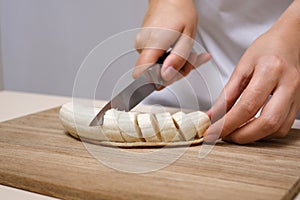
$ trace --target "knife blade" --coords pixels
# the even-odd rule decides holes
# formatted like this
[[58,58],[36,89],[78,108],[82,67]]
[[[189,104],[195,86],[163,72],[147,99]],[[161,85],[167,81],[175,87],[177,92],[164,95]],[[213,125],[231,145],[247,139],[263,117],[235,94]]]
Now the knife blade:
[[105,105],[91,122],[89,126],[97,126],[103,124],[103,117],[106,111],[112,108],[115,108],[119,110],[129,111],[154,91],[159,90],[164,87],[164,81],[161,77],[161,67],[166,57],[170,54],[171,50],[170,49],[166,52],[158,59],[156,63],[150,66],[144,73],[131,83],[123,90],[113,98]]

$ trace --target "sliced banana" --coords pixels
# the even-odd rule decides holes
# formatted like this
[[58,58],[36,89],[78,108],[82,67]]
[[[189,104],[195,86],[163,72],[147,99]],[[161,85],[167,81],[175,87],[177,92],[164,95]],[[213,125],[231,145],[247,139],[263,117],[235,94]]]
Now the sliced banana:
[[72,103],[66,103],[68,104],[64,104],[60,110],[59,115],[62,124],[67,131],[75,137],[78,135],[85,138],[90,139],[99,140],[101,141],[108,140],[104,134],[103,135],[103,130],[101,126],[89,127],[89,131],[87,132],[85,128],[89,126],[90,120],[100,109],[95,110],[90,107],[82,106],[77,104],[74,108]]
[[185,140],[190,140],[195,138],[197,131],[195,127],[194,123],[189,115],[187,115],[184,113],[180,111],[172,115],[172,117],[177,128]]
[[123,142],[125,141],[121,134],[121,132],[119,128],[117,118],[118,120],[119,113],[117,110],[111,109],[106,112],[103,119],[102,129],[104,134],[108,140],[113,141],[119,142]]
[[173,121],[171,114],[167,112],[163,112],[165,113],[159,113],[155,114],[155,119],[156,117],[158,127],[161,135],[162,141],[167,142],[179,141],[181,140],[180,135]]
[[184,145],[197,144],[203,141],[202,136],[203,132],[210,126],[210,119],[205,113],[198,111],[186,114],[182,112],[178,112],[172,115],[168,112],[154,114],[148,113],[128,112],[120,111],[113,109],[107,111],[103,117],[103,124],[100,126],[90,127],[89,124],[100,109],[98,108],[90,107],[79,105],[74,105],[71,103],[67,103],[62,106],[60,110],[59,116],[63,126],[72,136],[94,143],[113,146],[131,147],[140,146],[161,146],[168,145],[172,146],[177,145]]
[[153,114],[149,113],[142,113],[137,116],[138,121],[138,125],[140,128],[143,138],[148,142],[162,142],[161,137],[158,126],[157,127],[157,122]]
[[203,112],[199,111],[195,111],[188,114],[187,115],[193,122],[196,129],[198,138],[201,138],[206,129],[211,125],[211,122],[207,114]]
[[137,119],[137,112],[122,112],[120,111],[117,118],[117,125],[119,128],[121,132],[121,134],[125,141],[130,142],[135,142],[144,141],[144,140],[141,133],[140,127],[138,126]]

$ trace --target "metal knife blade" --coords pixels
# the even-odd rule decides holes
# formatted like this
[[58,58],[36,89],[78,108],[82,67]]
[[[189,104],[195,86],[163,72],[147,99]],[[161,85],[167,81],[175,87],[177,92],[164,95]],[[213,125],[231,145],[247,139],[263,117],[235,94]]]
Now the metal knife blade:
[[112,108],[115,108],[119,110],[129,111],[154,91],[160,89],[164,87],[164,82],[161,76],[160,72],[162,64],[167,56],[171,53],[169,49],[165,54],[158,59],[157,63],[151,66],[139,77],[130,84],[103,107],[90,124],[90,126],[97,126],[103,124],[103,117],[106,111]]

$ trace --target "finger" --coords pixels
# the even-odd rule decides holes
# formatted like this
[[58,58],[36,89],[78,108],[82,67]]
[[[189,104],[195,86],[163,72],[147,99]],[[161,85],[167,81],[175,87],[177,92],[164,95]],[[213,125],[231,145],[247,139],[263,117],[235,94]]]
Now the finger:
[[284,123],[288,116],[292,103],[292,97],[291,93],[287,92],[287,89],[282,87],[277,89],[272,97],[263,109],[261,115],[257,118],[251,122],[238,129],[231,134],[224,138],[225,140],[234,142],[240,144],[244,144],[256,141],[266,137],[272,134],[277,132]]
[[208,53],[202,53],[198,54],[192,51],[187,61],[184,66],[183,66],[179,72],[180,72],[182,76],[186,76],[194,69],[195,69],[205,63],[211,59],[211,55]]
[[[263,105],[267,99],[269,95],[274,89],[278,81],[277,76],[273,78],[272,74],[267,74],[266,70],[256,69],[251,80],[241,96],[240,99],[224,117],[224,119],[218,121],[212,126],[208,129],[207,134],[211,134],[211,138],[214,134],[216,138],[219,134],[223,138],[234,131],[253,117]],[[221,129],[221,133],[216,132]]]
[[191,63],[195,63],[197,59],[197,54],[195,52],[191,52],[191,53],[188,60],[184,63],[183,67],[178,71],[174,68],[172,67],[168,67],[167,70],[171,71],[166,73],[171,74],[172,74],[171,76],[169,75],[171,79],[166,81],[166,84],[170,85],[172,83],[178,80],[179,80],[188,74],[191,70],[195,68],[193,64]]
[[162,78],[166,81],[171,81],[176,75],[179,70],[183,67],[186,62],[186,59],[178,55],[171,52],[171,54],[166,58],[164,62],[161,70],[161,74]]
[[141,75],[148,67],[155,63],[156,63],[160,56],[161,57],[165,52],[165,51],[161,49],[144,49],[140,55],[135,66],[133,73],[133,78],[135,79]]
[[195,52],[191,52],[190,56],[188,60],[178,73],[174,68],[172,68],[173,72],[171,73],[177,74],[171,80],[166,82],[166,85],[169,85],[174,82],[188,75],[191,71],[197,67],[198,67],[211,59],[211,55],[208,53],[202,53],[198,54]]
[[246,87],[251,79],[254,69],[253,64],[248,64],[251,63],[251,59],[243,59],[243,57],[233,72],[228,82],[227,83],[219,96],[212,107],[207,112],[208,116],[209,116],[212,122],[214,122],[220,119],[225,113],[231,109],[234,104]]
[[173,67],[176,71],[180,71],[187,61],[191,53],[192,48],[194,41],[192,38],[184,34],[182,34],[173,47],[172,50],[171,54],[167,57],[163,64],[161,72],[163,80],[169,81],[175,77],[174,71],[170,68]]
[[287,118],[284,121],[284,122],[280,128],[277,132],[268,136],[267,136],[261,140],[266,140],[282,138],[286,136],[288,133],[294,122],[297,115],[297,113],[295,110],[293,113],[292,108]]
[[207,53],[200,53],[197,57],[195,63],[192,65],[195,66],[196,68],[198,67],[209,61],[212,57],[211,54]]
[[177,41],[180,36],[180,32],[174,31],[169,29],[157,28],[151,28],[147,27],[149,28],[144,28],[137,34],[135,43],[135,47],[140,54],[140,58],[139,56],[135,69],[134,67],[133,77],[136,78],[142,74],[146,69],[157,61],[159,57]]
[[180,56],[186,60],[188,60],[189,57],[192,51],[192,48],[194,43],[194,39],[184,33],[180,35],[180,36],[176,42],[173,46],[172,51],[173,53]]
[[145,49],[161,49],[166,50],[171,47],[170,46],[174,44],[180,36],[180,32],[175,31],[170,29],[158,28],[151,27],[147,27],[142,29],[141,29],[136,36],[135,41],[135,49],[140,53]]
[[140,55],[142,51],[145,47],[148,41],[150,32],[150,29],[144,29],[146,28],[142,29],[137,33],[137,34],[135,38],[135,42],[134,45],[135,49],[139,52]]
[[266,139],[277,138],[282,138],[286,136],[291,128],[294,122],[299,111],[299,109],[297,109],[296,103],[293,103],[293,104],[287,117],[284,121],[284,122],[277,132],[271,135],[266,137]]

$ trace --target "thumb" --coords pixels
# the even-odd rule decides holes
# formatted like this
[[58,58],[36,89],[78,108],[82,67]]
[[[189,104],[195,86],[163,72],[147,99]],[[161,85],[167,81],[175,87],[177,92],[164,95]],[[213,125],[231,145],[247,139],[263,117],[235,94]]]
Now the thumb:
[[169,81],[173,79],[176,75],[176,71],[179,72],[184,66],[191,53],[192,47],[194,42],[193,38],[189,37],[188,35],[182,34],[179,39],[178,39],[171,52],[171,53],[166,59],[163,64],[162,69],[162,77],[165,81]]
[[134,68],[133,75],[132,75],[135,80],[138,77],[153,64],[156,63],[160,56],[161,57],[165,52],[165,50],[159,49],[144,49],[141,53]]
[[186,59],[178,55],[171,52],[171,53],[166,59],[163,64],[161,72],[162,77],[165,81],[169,81],[173,79],[179,72],[182,67],[183,67],[186,62]]

